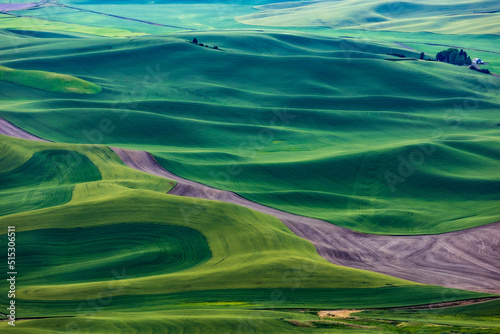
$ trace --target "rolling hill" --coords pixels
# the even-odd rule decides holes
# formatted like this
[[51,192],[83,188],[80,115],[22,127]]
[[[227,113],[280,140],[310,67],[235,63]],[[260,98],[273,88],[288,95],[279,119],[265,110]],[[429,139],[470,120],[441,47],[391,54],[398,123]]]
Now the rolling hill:
[[101,92],[102,88],[90,82],[67,75],[42,71],[29,71],[17,70],[1,66],[0,67],[0,80],[33,88],[54,92],[80,94],[96,94]]
[[445,1],[438,3],[426,0],[413,1],[373,0],[367,1],[355,0],[327,1],[310,1],[275,3],[257,6],[258,12],[245,15],[236,18],[237,21],[245,24],[263,26],[288,26],[292,27],[315,26],[323,26],[333,28],[350,28],[376,30],[387,30],[415,32],[420,31],[455,34],[500,34],[498,26],[498,5],[495,1],[487,0],[469,1],[465,2]]
[[[16,194],[24,195],[37,203],[36,207],[25,205],[15,212],[2,211],[1,226],[17,226],[17,268],[30,268],[17,292],[19,328],[29,330],[34,321],[23,322],[23,318],[54,318],[50,320],[36,320],[35,324],[49,330],[53,323],[63,327],[69,323],[78,327],[87,320],[100,327],[100,319],[92,319],[92,305],[83,305],[89,296],[96,295],[113,301],[99,306],[101,316],[109,317],[109,324],[123,321],[124,312],[139,308],[145,317],[155,317],[156,312],[185,308],[193,310],[211,308],[217,317],[217,308],[230,306],[249,311],[258,307],[344,307],[352,304],[352,294],[359,295],[356,304],[360,307],[379,305],[394,306],[479,297],[483,294],[418,284],[378,274],[333,265],[319,256],[312,244],[296,236],[277,219],[239,206],[215,201],[196,200],[165,194],[173,182],[126,168],[108,147],[33,142],[2,136],[1,157],[9,157],[9,165],[2,165],[1,178],[10,182],[2,182],[2,195]],[[46,196],[57,198],[57,194],[70,194],[70,200],[45,203],[31,196],[31,185],[40,184],[38,179],[22,180],[15,175],[26,174],[25,169],[43,179],[47,185],[36,188]],[[168,311],[157,320],[166,327],[169,323]],[[126,321],[117,327],[144,326]],[[60,161],[69,157],[76,159],[71,166]],[[56,166],[65,168],[54,177]]]
[[[500,333],[499,310],[500,209],[498,205],[500,140],[500,100],[498,4],[490,0],[451,2],[373,0],[305,1],[231,0],[227,1],[55,0],[27,9],[0,13],[0,248],[8,250],[8,226],[16,226],[16,328],[6,322],[9,309],[0,312],[0,332],[5,333],[381,333]],[[436,52],[452,47],[465,50],[471,57],[484,59],[493,76],[435,60]],[[10,282],[1,280],[0,305],[8,305]],[[1,251],[3,272],[8,273],[8,252]]]
[[[183,177],[235,192],[248,199],[286,211],[325,220],[357,231],[384,234],[427,234],[459,230],[498,221],[500,213],[491,195],[498,187],[499,178],[496,160],[498,153],[497,113],[499,102],[495,93],[500,83],[497,78],[452,65],[412,60],[398,61],[389,53],[403,53],[410,57],[419,54],[388,43],[323,37],[305,34],[246,32],[206,33],[128,39],[70,39],[61,44],[61,39],[19,39],[16,55],[2,51],[4,65],[27,70],[44,69],[83,78],[103,87],[102,93],[86,98],[63,98],[52,93],[31,90],[29,99],[25,87],[1,82],[5,104],[0,116],[36,135],[58,142],[107,144],[150,151],[169,170]],[[195,37],[211,46],[218,45],[223,51],[206,48],[188,43]],[[42,56],[30,57],[37,50],[43,50]]]

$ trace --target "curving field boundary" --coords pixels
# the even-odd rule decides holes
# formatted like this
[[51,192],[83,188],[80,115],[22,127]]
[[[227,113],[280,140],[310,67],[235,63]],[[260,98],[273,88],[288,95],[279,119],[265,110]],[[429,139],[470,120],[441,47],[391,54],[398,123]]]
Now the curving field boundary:
[[1,118],[0,119],[0,134],[7,135],[13,137],[30,140],[46,142],[50,142],[50,141],[43,139],[25,131],[21,129],[9,122]]
[[492,293],[500,293],[500,222],[470,229],[437,235],[393,236],[366,234],[352,231],[321,220],[291,214],[250,201],[232,192],[219,190],[196,182],[184,179],[171,173],[158,164],[149,152],[112,148],[125,164],[135,169],[177,181],[177,185],[168,194],[222,201],[244,206],[276,217],[289,227],[295,234],[312,242],[321,256],[334,264],[381,273],[417,282],[455,288]]
[[[357,232],[320,220],[291,214],[250,201],[232,192],[219,190],[196,182],[184,179],[164,169],[149,152],[117,148],[112,148],[125,164],[134,169],[177,181],[177,185],[168,193],[174,195],[222,201],[247,207],[273,216],[279,219],[297,235],[312,242],[321,256],[334,264],[381,273],[416,282],[481,292],[500,294],[500,222],[464,230],[436,235],[396,236],[365,234]],[[0,133],[25,139],[44,140],[20,129],[8,122],[0,119]]]

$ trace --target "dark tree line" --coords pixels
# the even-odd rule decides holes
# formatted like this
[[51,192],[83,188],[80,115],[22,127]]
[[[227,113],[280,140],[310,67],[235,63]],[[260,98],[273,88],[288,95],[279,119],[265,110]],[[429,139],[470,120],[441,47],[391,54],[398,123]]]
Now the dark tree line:
[[[203,47],[209,47],[209,46],[202,43],[199,43],[197,39],[198,38],[194,38],[192,41],[192,43]],[[218,50],[222,50],[217,46],[213,46],[212,49]]]
[[456,49],[454,48],[449,48],[449,49],[439,52],[436,55],[436,60],[439,61],[445,62],[456,65],[471,65],[472,61],[465,51]]

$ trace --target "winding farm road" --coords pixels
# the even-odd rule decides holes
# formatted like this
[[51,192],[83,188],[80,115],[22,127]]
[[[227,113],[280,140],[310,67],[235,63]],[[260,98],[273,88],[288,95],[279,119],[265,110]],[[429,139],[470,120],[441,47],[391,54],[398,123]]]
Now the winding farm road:
[[[149,152],[117,148],[112,148],[125,164],[132,168],[162,177],[177,181],[177,185],[168,193],[174,195],[222,201],[244,206],[276,217],[289,227],[295,234],[312,242],[321,256],[334,264],[377,272],[417,282],[467,290],[500,294],[500,222],[465,230],[435,235],[401,236],[374,235],[355,232],[321,220],[291,214],[250,201],[232,192],[217,189],[192,181],[184,179],[164,169]],[[45,141],[20,129],[0,118],[0,133],[20,138]]]
[[126,17],[121,16],[108,13],[106,13],[75,7],[59,4],[57,1],[53,4],[56,6],[62,7],[79,11],[84,12],[86,12],[99,15],[107,16],[120,19],[125,20],[133,21],[146,24],[158,26],[173,28],[185,30],[189,30],[193,31],[197,29],[176,26],[157,23],[143,20]]

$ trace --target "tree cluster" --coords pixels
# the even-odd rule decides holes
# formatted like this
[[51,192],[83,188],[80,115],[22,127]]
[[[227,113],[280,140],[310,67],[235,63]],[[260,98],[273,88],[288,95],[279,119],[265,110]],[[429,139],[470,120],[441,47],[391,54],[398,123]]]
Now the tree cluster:
[[471,65],[472,61],[465,51],[456,49],[454,48],[449,48],[449,49],[442,51],[438,52],[436,55],[436,60],[439,61],[445,62],[456,65]]
[[[195,37],[192,42],[194,44],[204,47],[211,47],[202,43],[199,43],[197,39]],[[214,46],[210,48],[217,50],[222,50],[217,46]]]

